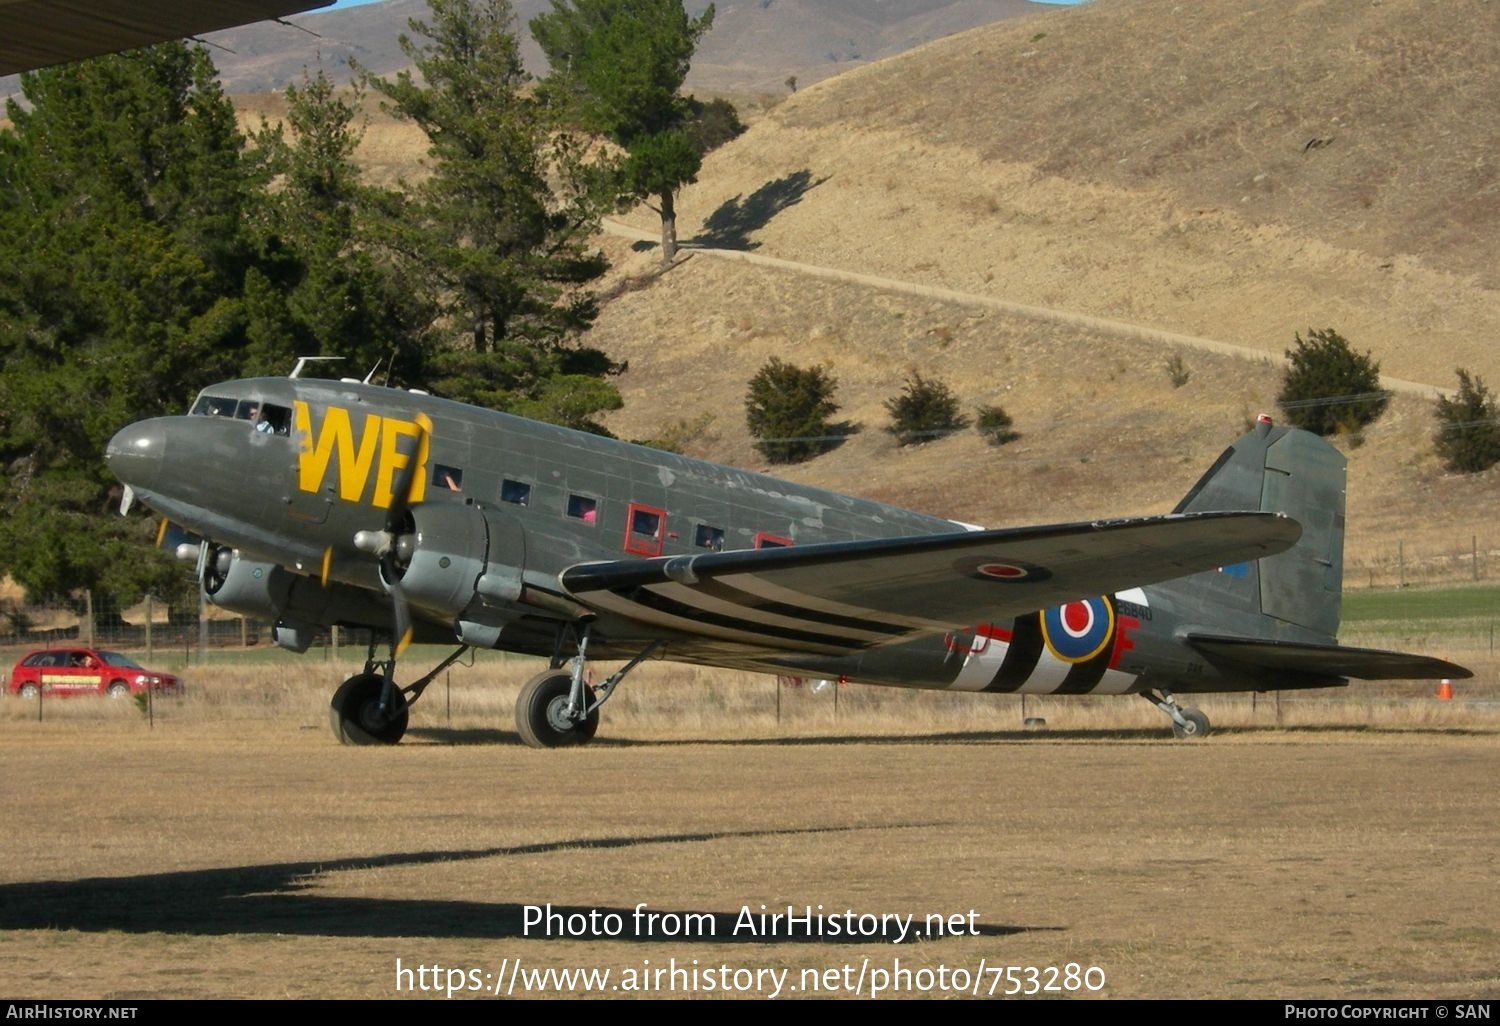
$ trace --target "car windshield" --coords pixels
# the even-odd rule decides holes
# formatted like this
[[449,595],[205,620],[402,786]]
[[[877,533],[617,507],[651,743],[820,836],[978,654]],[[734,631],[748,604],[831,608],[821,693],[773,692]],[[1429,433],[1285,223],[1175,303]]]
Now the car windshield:
[[100,651],[99,654],[108,665],[125,668],[138,669],[144,669],[142,666],[120,653],[111,651]]

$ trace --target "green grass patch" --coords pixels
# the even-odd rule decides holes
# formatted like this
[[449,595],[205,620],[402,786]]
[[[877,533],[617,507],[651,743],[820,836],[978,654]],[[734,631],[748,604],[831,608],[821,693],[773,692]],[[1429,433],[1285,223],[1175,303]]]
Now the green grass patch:
[[1425,621],[1460,620],[1467,623],[1500,617],[1500,585],[1426,590],[1398,589],[1345,592],[1342,605],[1344,625],[1353,626],[1382,621]]

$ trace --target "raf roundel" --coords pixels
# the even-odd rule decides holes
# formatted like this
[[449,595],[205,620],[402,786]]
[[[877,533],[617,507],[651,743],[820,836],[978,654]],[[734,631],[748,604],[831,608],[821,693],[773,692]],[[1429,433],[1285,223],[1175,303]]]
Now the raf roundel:
[[974,578],[1008,583],[1036,582],[1048,579],[1051,575],[1050,571],[1041,566],[1023,561],[1009,560],[981,560],[979,561],[964,561],[956,568],[965,571]]
[[1115,610],[1109,599],[1101,596],[1073,602],[1046,610],[1041,617],[1041,627],[1044,640],[1049,651],[1060,660],[1067,663],[1082,663],[1094,658],[1106,650],[1114,639],[1116,624]]

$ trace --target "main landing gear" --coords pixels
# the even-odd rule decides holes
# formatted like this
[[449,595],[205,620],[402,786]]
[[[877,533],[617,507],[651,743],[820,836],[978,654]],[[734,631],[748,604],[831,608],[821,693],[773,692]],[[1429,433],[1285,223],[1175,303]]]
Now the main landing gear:
[[1211,731],[1208,717],[1196,708],[1178,706],[1173,693],[1163,689],[1159,698],[1153,691],[1142,692],[1141,696],[1150,702],[1171,718],[1174,736],[1179,739],[1204,737]]
[[[522,689],[516,708],[517,729],[524,744],[538,748],[555,748],[586,744],[596,735],[600,710],[629,672],[659,649],[662,642],[653,642],[601,684],[593,687],[584,679],[589,630],[584,627],[569,669],[564,667],[560,652],[554,654],[551,668],[533,677]],[[439,674],[469,650],[462,645],[424,676],[404,689],[394,684],[395,652],[386,660],[376,660],[372,643],[363,672],[348,679],[335,691],[330,704],[330,725],[337,740],[346,745],[395,745],[408,729],[409,708]]]
[[426,675],[403,690],[394,681],[395,657],[382,661],[375,660],[372,644],[362,673],[349,678],[335,691],[330,704],[330,724],[336,739],[347,745],[393,745],[399,742],[407,729],[410,705],[417,700],[436,676],[468,651],[468,646],[460,646]]
[[523,687],[516,705],[517,730],[524,744],[536,748],[555,748],[587,744],[597,733],[600,708],[611,696],[626,675],[660,647],[661,642],[653,642],[596,688],[585,681],[586,655],[590,631],[585,627],[579,640],[577,653],[571,660],[571,669],[563,669],[559,658],[554,656],[553,667],[535,676]]

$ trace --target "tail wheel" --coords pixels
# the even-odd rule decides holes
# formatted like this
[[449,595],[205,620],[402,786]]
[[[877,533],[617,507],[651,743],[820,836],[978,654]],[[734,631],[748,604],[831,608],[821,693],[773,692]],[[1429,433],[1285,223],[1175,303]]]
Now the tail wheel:
[[409,711],[405,697],[399,690],[393,688],[389,704],[382,710],[382,701],[386,688],[385,677],[376,673],[365,673],[349,678],[335,692],[330,704],[330,724],[335,737],[345,745],[395,745],[403,737],[409,723]]
[[[549,670],[534,676],[522,689],[516,705],[516,724],[522,741],[530,747],[555,748],[587,744],[598,730],[599,714],[596,708],[581,720],[570,719],[567,713],[572,684],[572,676],[568,671]],[[584,689],[584,700],[591,707],[595,702],[594,690],[586,685]]]

